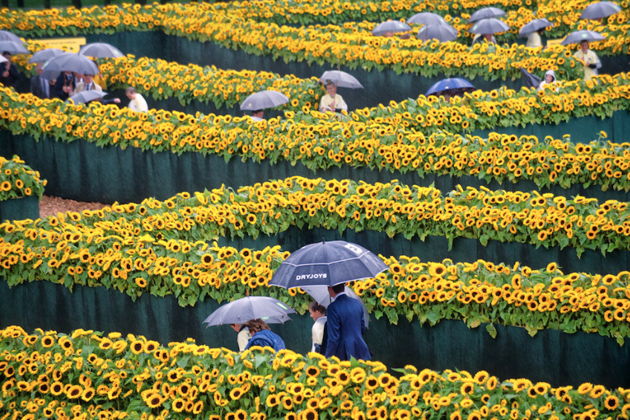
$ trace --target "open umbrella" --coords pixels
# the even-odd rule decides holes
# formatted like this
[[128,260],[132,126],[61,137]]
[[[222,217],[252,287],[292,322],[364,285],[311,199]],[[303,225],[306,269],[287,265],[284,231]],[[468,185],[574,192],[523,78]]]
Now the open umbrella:
[[494,7],[485,7],[474,12],[469,19],[470,24],[471,23],[479,21],[483,19],[493,18],[500,17],[505,15],[505,11],[501,9]]
[[621,11],[621,8],[616,3],[608,1],[602,1],[591,4],[585,8],[580,17],[582,19],[588,19],[592,20],[605,18]]
[[520,70],[522,79],[525,86],[527,87],[538,88],[538,87],[542,81],[543,80],[539,77],[535,75],[530,73],[526,70],[522,68]]
[[269,284],[287,288],[300,287],[318,285],[332,286],[347,282],[372,278],[389,268],[377,255],[359,245],[343,241],[326,241],[305,246],[294,252],[278,268]]
[[405,32],[411,30],[410,26],[402,22],[395,20],[389,20],[379,24],[372,30],[372,34],[377,36],[381,36],[390,33]]
[[443,17],[435,13],[429,12],[422,12],[414,15],[407,21],[408,23],[415,24],[430,25],[434,24],[445,23]]
[[50,48],[35,52],[29,60],[30,63],[44,63],[49,60],[53,58],[67,53],[60,49],[54,48]]
[[20,41],[0,40],[0,53],[8,52],[12,54],[26,54],[30,52],[25,48],[24,44]]
[[[330,304],[332,300],[328,292],[327,286],[321,285],[317,286],[305,286],[301,288],[307,293],[319,304],[327,308]],[[358,295],[349,287],[347,285],[344,290],[347,296],[358,300],[362,303],[364,312],[364,318],[366,329],[369,324],[369,314],[365,306]]]
[[605,39],[605,37],[599,33],[594,31],[584,30],[578,30],[580,31],[571,32],[561,43],[562,45],[577,44],[581,43],[582,41],[586,41],[590,42],[595,41],[599,41]]
[[470,31],[472,33],[483,35],[488,34],[493,34],[508,31],[510,27],[502,21],[498,19],[494,18],[487,18],[479,21],[474,24]]
[[535,19],[524,25],[519,31],[519,35],[522,37],[527,37],[528,35],[541,29],[549,27],[553,25],[549,20],[543,18],[541,19]]
[[117,48],[107,43],[90,43],[82,47],[79,52],[80,55],[88,56],[97,58],[118,57],[122,57],[124,54]]
[[417,35],[417,39],[426,40],[437,39],[438,41],[443,42],[453,41],[457,39],[458,33],[456,29],[450,25],[444,22],[441,23],[428,25],[420,29]]
[[253,111],[276,107],[277,106],[282,105],[288,102],[290,99],[280,92],[268,90],[263,90],[250,95],[241,103],[240,108],[243,111]]
[[68,98],[68,101],[71,100],[76,104],[81,103],[87,103],[94,100],[101,99],[108,94],[105,92],[93,90],[86,90],[88,91],[83,91],[72,96]]
[[206,318],[203,323],[209,326],[236,324],[243,324],[254,319],[260,319],[268,323],[283,323],[291,319],[288,315],[296,312],[293,309],[284,303],[271,297],[252,296],[242,298],[221,306]]
[[337,87],[354,89],[359,88],[363,88],[362,84],[353,76],[345,72],[337,70],[332,70],[330,71],[325,71],[320,78],[320,81],[323,83],[330,81],[336,85]]
[[428,89],[425,96],[429,96],[453,90],[463,89],[470,90],[475,90],[474,86],[468,81],[462,78],[448,78],[437,82]]
[[23,41],[18,36],[13,33],[9,31],[4,30],[0,30],[0,41],[13,41],[21,44],[24,45]]
[[99,72],[96,64],[86,57],[75,53],[65,53],[51,59],[44,64],[43,69],[42,77],[50,80],[57,77],[60,72],[66,71],[70,71],[82,74],[96,75]]

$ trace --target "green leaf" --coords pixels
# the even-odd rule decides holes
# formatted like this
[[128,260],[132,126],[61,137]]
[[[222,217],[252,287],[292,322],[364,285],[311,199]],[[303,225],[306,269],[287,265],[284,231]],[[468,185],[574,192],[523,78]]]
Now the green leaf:
[[490,336],[494,339],[495,339],[497,335],[497,331],[493,324],[492,325],[491,323],[486,325],[486,330]]

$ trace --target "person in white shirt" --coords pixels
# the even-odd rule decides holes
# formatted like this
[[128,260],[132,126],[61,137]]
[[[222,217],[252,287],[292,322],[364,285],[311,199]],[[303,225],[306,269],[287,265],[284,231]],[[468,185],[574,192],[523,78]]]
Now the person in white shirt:
[[81,81],[77,82],[74,90],[74,94],[81,93],[79,92],[92,90],[102,92],[102,88],[93,80],[93,75],[84,74]]
[[532,48],[542,47],[543,46],[542,41],[541,35],[540,35],[543,30],[541,28],[541,30],[530,33],[527,38],[527,42],[526,46]]
[[580,44],[580,49],[574,54],[574,58],[575,58],[583,65],[584,73],[584,80],[590,80],[593,76],[598,75],[598,71],[602,66],[600,61],[596,53],[589,49],[589,41],[582,41]]
[[[545,77],[544,79],[540,84],[537,89],[538,91],[542,91],[547,85],[547,87],[557,81],[555,73],[553,70],[549,70],[545,73]],[[557,87],[556,90],[557,92]]]
[[264,120],[264,111],[262,110],[255,110],[254,112],[253,110],[250,116],[253,121],[255,121],[255,122]]
[[312,343],[311,352],[322,353],[322,348],[324,336],[325,327],[327,319],[326,314],[326,308],[316,302],[312,302],[309,306],[309,311],[311,318],[315,321],[312,327]]
[[347,111],[348,107],[341,95],[337,94],[337,86],[331,81],[327,80],[325,84],[326,91],[327,93],[321,98],[319,110],[322,112],[338,112],[343,110]]
[[246,325],[236,324],[231,324],[231,326],[237,333],[237,340],[239,351],[240,352],[244,351],[251,337],[248,327]]
[[146,100],[132,87],[128,87],[125,92],[126,96],[130,101],[128,107],[134,111],[139,112],[148,112],[148,106]]

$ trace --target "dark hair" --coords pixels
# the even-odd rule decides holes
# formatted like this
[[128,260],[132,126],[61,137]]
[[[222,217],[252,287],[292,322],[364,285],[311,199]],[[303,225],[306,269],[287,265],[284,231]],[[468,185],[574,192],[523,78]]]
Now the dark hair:
[[309,308],[311,310],[315,312],[319,312],[324,315],[326,314],[326,308],[322,305],[315,301],[314,301],[310,303]]
[[259,319],[255,319],[249,321],[244,325],[248,327],[248,328],[251,335],[263,330],[270,330],[269,326],[263,320]]
[[332,286],[331,287],[335,294],[338,294],[344,291],[345,289],[345,283],[342,283]]
[[258,112],[263,112],[263,109],[258,109],[260,110],[255,110],[251,111],[253,116],[254,113],[255,114],[260,113]]
[[132,94],[136,93],[136,89],[133,87],[127,87],[125,91],[126,94]]

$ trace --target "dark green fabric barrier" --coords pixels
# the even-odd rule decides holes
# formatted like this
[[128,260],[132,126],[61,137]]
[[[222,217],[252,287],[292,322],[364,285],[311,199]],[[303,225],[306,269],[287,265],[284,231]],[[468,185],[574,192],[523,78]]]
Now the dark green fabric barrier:
[[11,220],[30,219],[34,219],[39,218],[39,198],[31,196],[22,198],[3,201],[0,201],[0,222]]
[[[366,340],[376,360],[382,361],[392,368],[413,364],[419,368],[444,369],[486,370],[500,378],[525,377],[535,381],[547,381],[554,385],[576,385],[583,382],[601,383],[609,387],[630,386],[630,342],[620,347],[614,340],[594,334],[567,334],[552,330],[541,331],[532,339],[523,328],[496,326],[498,333],[496,339],[490,337],[483,326],[471,330],[461,321],[444,321],[433,327],[422,327],[416,322],[401,321],[396,327],[384,319],[376,320],[372,317]],[[66,332],[79,328],[103,331],[141,334],[164,343],[193,337],[200,343],[215,347],[223,346],[236,350],[236,336],[228,326],[205,328],[200,322],[219,306],[213,301],[202,302],[194,307],[180,308],[173,297],[159,298],[146,295],[134,302],[128,297],[118,292],[101,288],[77,287],[73,294],[62,286],[46,282],[29,283],[9,289],[5,281],[0,278],[0,327],[19,325],[28,330],[40,328]],[[292,316],[293,320],[282,325],[272,325],[272,329],[281,335],[289,348],[304,353],[309,349],[312,320],[307,316]]]
[[[238,159],[233,159],[226,163],[222,157],[191,152],[178,155],[167,152],[147,152],[134,148],[123,150],[113,146],[101,148],[82,140],[66,143],[44,138],[38,142],[28,135],[13,135],[6,131],[0,131],[0,155],[6,156],[19,155],[48,181],[47,194],[83,201],[117,202],[138,202],[147,197],[164,199],[183,191],[201,191],[219,186],[223,184],[234,187],[253,184],[268,179],[278,179],[297,175],[311,177],[363,180],[372,183],[397,179],[406,184],[426,186],[432,184],[445,192],[453,190],[456,185],[473,186],[485,185],[492,189],[521,190],[529,191],[539,189],[532,182],[508,183],[501,185],[495,182],[487,183],[471,176],[455,177],[434,175],[421,178],[415,173],[384,172],[363,168],[352,168],[346,165],[313,172],[301,164],[294,166],[283,160],[274,165],[267,161],[261,163],[243,162]],[[578,194],[605,199],[628,200],[629,194],[621,191],[602,191],[597,185],[585,189],[581,186],[575,186],[569,189],[554,187],[547,191],[560,195],[571,196]]]

